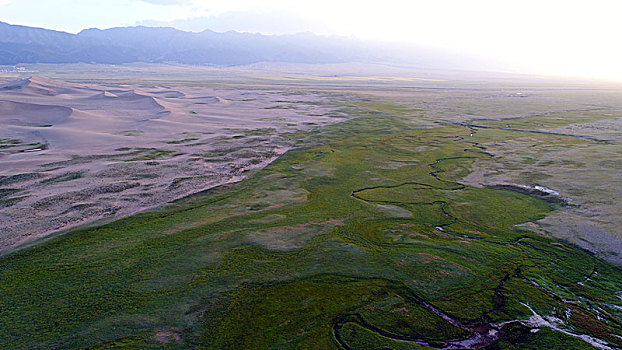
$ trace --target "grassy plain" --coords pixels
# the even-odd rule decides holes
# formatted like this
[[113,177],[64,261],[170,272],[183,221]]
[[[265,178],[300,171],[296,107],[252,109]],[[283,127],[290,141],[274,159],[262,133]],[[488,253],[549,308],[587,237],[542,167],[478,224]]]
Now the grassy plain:
[[[495,349],[578,349],[622,347],[622,270],[579,248],[515,225],[536,221],[564,209],[558,204],[511,190],[465,185],[461,180],[471,174],[475,163],[504,161],[493,156],[483,144],[510,143],[525,136],[521,133],[496,129],[478,129],[436,121],[418,107],[332,87],[329,92],[352,95],[343,107],[351,119],[311,131],[287,135],[298,146],[244,181],[211,189],[156,209],[103,225],[75,230],[0,259],[0,344],[11,349],[85,348],[326,349],[422,349],[455,346]],[[591,140],[536,134],[529,137],[562,147],[590,144]],[[300,93],[314,93],[309,87]]]

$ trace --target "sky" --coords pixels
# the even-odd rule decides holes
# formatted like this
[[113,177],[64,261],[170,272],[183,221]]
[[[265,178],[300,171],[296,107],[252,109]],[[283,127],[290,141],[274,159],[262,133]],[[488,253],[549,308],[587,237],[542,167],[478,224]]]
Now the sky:
[[86,28],[104,28],[135,25],[172,26],[183,30],[198,31],[209,29],[220,31],[234,30],[270,34],[282,34],[308,31],[324,35],[354,36],[358,38],[432,46],[497,59],[526,72],[543,74],[601,78],[622,80],[622,48],[620,44],[622,0],[594,0],[590,1],[530,0],[511,1],[497,0],[417,0],[403,1],[391,0],[373,1],[345,0],[150,0],[0,0],[0,22],[48,28],[75,33]]

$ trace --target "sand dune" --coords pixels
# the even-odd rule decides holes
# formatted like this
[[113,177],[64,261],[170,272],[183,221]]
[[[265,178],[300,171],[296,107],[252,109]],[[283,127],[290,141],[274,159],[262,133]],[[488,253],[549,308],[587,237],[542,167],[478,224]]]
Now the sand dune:
[[160,96],[166,98],[182,98],[186,96],[185,94],[179,91],[172,90],[170,91],[155,91],[151,93],[155,96]]
[[204,96],[200,97],[195,97],[191,99],[196,101],[196,103],[213,104],[218,104],[223,103],[224,99],[213,96]]
[[17,79],[19,80],[14,80],[1,83],[0,86],[0,91],[22,91],[24,87],[30,84],[30,79]]
[[44,105],[28,103],[5,101],[0,100],[0,124],[29,126],[56,125],[66,122],[73,111],[72,108],[62,106],[48,105]]
[[131,90],[127,91],[107,91],[109,90],[97,93],[92,96],[82,98],[75,101],[79,109],[86,110],[146,110],[147,112],[151,112],[155,110],[161,110],[165,108],[158,103],[154,97],[139,94]]
[[[57,231],[104,218],[116,218],[159,205],[171,200],[224,183],[241,180],[251,170],[263,167],[287,150],[289,140],[280,134],[338,121],[325,115],[336,115],[330,104],[321,107],[318,102],[329,102],[326,97],[309,94],[288,97],[280,91],[270,91],[178,86],[79,85],[36,76],[31,78],[2,82],[0,88],[0,183],[0,254],[25,243]],[[295,109],[283,105],[282,101],[289,98],[298,103],[302,99],[309,100],[309,105],[297,104]]]
[[54,96],[66,94],[74,94],[81,89],[85,89],[79,85],[65,82],[60,82],[41,76],[35,76],[25,79],[20,79],[8,82],[3,85],[0,85],[0,91],[19,91],[24,94],[28,94],[44,96]]

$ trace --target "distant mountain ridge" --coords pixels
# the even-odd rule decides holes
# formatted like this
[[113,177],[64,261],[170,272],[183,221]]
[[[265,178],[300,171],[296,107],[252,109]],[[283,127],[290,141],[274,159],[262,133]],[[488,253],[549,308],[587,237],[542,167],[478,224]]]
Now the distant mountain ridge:
[[423,48],[404,49],[394,45],[364,42],[360,40],[340,37],[326,37],[308,33],[285,35],[267,35],[236,32],[232,31],[221,33],[206,30],[199,33],[183,31],[167,27],[122,27],[103,30],[97,29],[86,29],[77,34],[9,24],[0,22],[0,65],[14,65],[22,63],[87,63],[118,64],[138,62],[157,63],[173,62],[185,64],[240,65],[266,61],[271,62],[306,63],[383,62],[405,63],[434,68],[471,69],[482,64],[477,59],[458,57],[442,50]]

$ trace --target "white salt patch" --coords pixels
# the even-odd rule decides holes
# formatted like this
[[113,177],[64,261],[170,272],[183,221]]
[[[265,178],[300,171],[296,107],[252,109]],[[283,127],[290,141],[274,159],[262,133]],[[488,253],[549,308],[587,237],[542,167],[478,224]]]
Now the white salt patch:
[[539,191],[542,192],[553,195],[558,196],[559,196],[559,192],[553,190],[542,186],[536,185],[535,184],[534,189]]
[[555,331],[556,331],[581,339],[595,347],[600,349],[607,350],[614,350],[610,347],[609,347],[605,341],[587,335],[581,334],[575,334],[560,327],[564,325],[564,322],[561,320],[551,316],[547,316],[543,317],[537,314],[530,306],[526,304],[521,302],[521,304],[529,309],[533,314],[527,321],[523,321],[523,324],[533,328],[548,327]]

